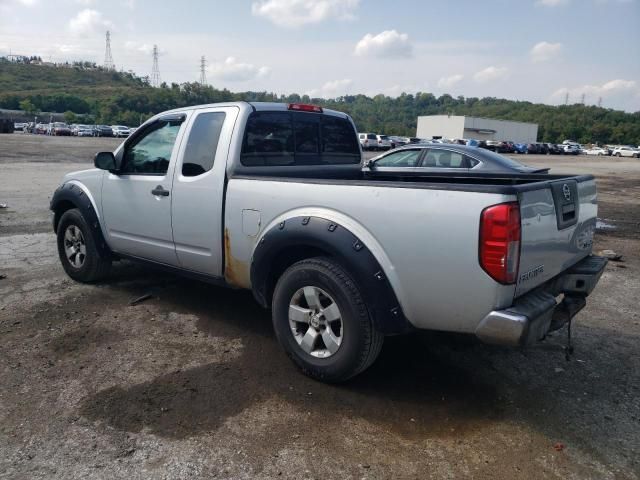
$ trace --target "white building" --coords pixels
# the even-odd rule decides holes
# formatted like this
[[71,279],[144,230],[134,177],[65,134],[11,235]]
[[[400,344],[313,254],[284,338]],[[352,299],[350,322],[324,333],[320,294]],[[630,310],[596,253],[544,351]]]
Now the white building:
[[462,116],[444,115],[418,116],[417,123],[417,137],[427,139],[437,138],[456,139],[466,139],[512,141],[518,143],[533,143],[537,141],[538,125],[529,123]]

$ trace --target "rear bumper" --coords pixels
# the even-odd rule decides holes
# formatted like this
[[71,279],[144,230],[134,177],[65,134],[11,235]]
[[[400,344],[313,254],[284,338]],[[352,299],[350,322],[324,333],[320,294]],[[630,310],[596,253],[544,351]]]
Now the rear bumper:
[[[586,304],[585,298],[592,292],[599,280],[607,263],[607,259],[603,257],[591,256],[582,260],[562,274],[546,283],[539,288],[518,298],[511,307],[503,310],[492,311],[481,321],[476,330],[476,336],[485,343],[515,346],[523,346],[532,344],[542,339],[549,332],[560,328],[574,317]],[[556,297],[561,294],[565,294],[563,300],[557,304]]]

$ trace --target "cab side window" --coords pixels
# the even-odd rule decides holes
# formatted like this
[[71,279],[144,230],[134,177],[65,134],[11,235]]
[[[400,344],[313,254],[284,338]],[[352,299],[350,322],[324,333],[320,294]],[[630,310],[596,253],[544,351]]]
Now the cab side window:
[[120,171],[121,174],[158,175],[163,175],[167,172],[173,149],[182,121],[163,121],[162,120],[154,123],[145,129],[144,133],[125,146],[123,158],[123,164]]
[[208,112],[198,114],[192,126],[184,153],[182,168],[182,175],[188,177],[198,176],[211,170],[214,164],[216,152],[222,128],[226,114],[222,112]]

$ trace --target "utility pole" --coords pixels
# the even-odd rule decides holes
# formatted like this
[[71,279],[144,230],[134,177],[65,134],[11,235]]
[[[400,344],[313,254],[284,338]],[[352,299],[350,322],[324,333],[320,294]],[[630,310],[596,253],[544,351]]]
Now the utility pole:
[[105,51],[104,68],[108,70],[114,70],[115,66],[113,60],[111,50],[111,41],[110,43],[111,38],[110,31],[106,31],[106,44]]
[[199,83],[203,86],[207,85],[206,72],[206,60],[204,55],[203,55],[200,60],[200,78]]
[[153,45],[153,64],[151,76],[151,85],[154,87],[159,87],[161,83],[158,62],[158,50],[157,45]]

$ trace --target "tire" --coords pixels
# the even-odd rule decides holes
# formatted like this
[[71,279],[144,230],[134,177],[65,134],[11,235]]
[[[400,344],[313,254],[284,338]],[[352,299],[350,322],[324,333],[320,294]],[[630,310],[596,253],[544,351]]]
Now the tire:
[[[57,245],[60,260],[65,271],[72,279],[85,283],[90,283],[103,279],[108,275],[111,265],[111,259],[102,257],[96,247],[96,243],[90,228],[78,209],[70,209],[63,214],[59,222],[57,230]],[[76,254],[68,254],[68,248]]]
[[[375,329],[363,298],[357,286],[345,269],[330,258],[318,257],[299,261],[286,270],[279,279],[275,288],[272,307],[273,324],[277,339],[291,360],[308,376],[326,382],[343,382],[367,369],[379,355],[385,337]],[[291,306],[298,310],[298,315],[308,319],[301,322],[290,321],[290,310]],[[320,309],[310,308],[314,302],[307,302],[309,288],[316,292],[315,300]],[[305,350],[303,346],[310,332],[315,340],[311,342],[312,347]],[[331,316],[340,318],[330,323],[322,312],[328,312],[332,308]],[[327,342],[324,336],[332,332],[334,339]],[[332,304],[337,307],[337,316]]]

